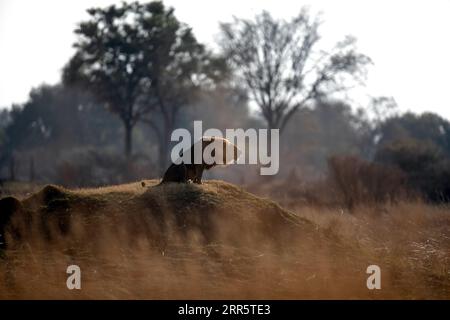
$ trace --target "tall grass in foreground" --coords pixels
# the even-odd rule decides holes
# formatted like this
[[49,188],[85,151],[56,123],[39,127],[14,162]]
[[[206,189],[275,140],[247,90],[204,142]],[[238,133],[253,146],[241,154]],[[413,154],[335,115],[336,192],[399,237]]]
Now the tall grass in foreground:
[[[141,226],[108,217],[98,217],[95,224],[83,217],[75,218],[69,235],[53,235],[50,242],[37,230],[27,240],[10,246],[0,261],[0,299],[55,299],[176,299],[180,298],[225,299],[314,299],[319,298],[366,299],[413,299],[450,299],[450,212],[448,208],[409,202],[401,202],[381,209],[368,206],[355,207],[352,215],[340,210],[311,206],[302,206],[295,209],[296,214],[312,222],[313,232],[303,232],[301,228],[289,241],[279,242],[280,234],[264,237],[258,232],[241,232],[230,220],[218,218],[216,222],[223,232],[216,235],[214,242],[205,242],[204,234],[194,227],[188,230],[174,227],[169,230],[170,239],[162,245],[151,235],[138,231]],[[366,286],[366,267],[372,264],[380,265],[382,273],[382,290],[368,290]],[[82,289],[70,291],[66,287],[66,267],[72,264],[79,265],[82,272]],[[253,224],[252,215],[246,223]],[[276,229],[277,234],[284,231]]]
[[401,202],[397,204],[378,207],[360,206],[354,209],[351,215],[348,211],[310,207],[298,208],[299,215],[314,222],[327,232],[344,241],[353,243],[356,251],[364,252],[366,257],[382,268],[382,288],[379,295],[383,297],[406,299],[450,299],[450,209],[446,206],[432,206],[419,202]]

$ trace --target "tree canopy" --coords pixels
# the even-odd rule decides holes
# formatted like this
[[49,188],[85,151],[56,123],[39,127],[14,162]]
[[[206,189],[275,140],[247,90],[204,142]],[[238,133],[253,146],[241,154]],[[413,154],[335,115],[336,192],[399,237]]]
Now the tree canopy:
[[[220,70],[224,70],[221,60],[212,57],[208,51],[196,40],[190,28],[175,17],[173,9],[165,7],[161,1],[142,4],[136,2],[128,4],[114,5],[104,8],[89,9],[90,20],[81,23],[75,31],[79,39],[74,45],[77,51],[64,70],[64,82],[71,84],[81,84],[94,93],[107,108],[118,115],[122,121],[125,129],[125,152],[128,157],[132,151],[132,130],[138,121],[144,118],[155,127],[165,140],[179,109],[188,103],[194,89],[200,85],[206,85],[223,76]],[[164,128],[159,128],[152,122],[153,112],[160,112],[164,119]]]

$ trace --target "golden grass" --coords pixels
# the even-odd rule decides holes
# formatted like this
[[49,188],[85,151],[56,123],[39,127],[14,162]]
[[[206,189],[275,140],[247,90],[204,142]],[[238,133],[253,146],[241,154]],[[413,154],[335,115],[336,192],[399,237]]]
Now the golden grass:
[[355,209],[353,214],[337,209],[329,209],[310,207],[304,207],[298,210],[300,216],[310,220],[320,226],[325,232],[330,233],[345,242],[354,244],[355,249],[366,255],[374,264],[378,264],[387,276],[388,284],[382,291],[387,290],[398,291],[393,297],[412,299],[450,299],[450,211],[447,205],[433,206],[418,202],[401,202],[394,205],[387,205],[380,207],[369,207],[361,206]]
[[[103,188],[72,190],[50,187],[22,201],[24,211],[13,220],[21,232],[21,239],[8,235],[9,246],[0,262],[0,298],[5,299],[85,299],[213,299],[224,298],[281,299],[354,298],[373,299],[405,299],[450,298],[450,213],[447,207],[435,207],[420,203],[404,203],[380,208],[368,207],[355,208],[353,215],[335,208],[299,207],[294,212],[284,210],[270,200],[257,197],[233,185],[218,181],[209,181],[201,186],[172,184],[156,187],[157,180],[148,180],[144,189],[140,182]],[[82,289],[69,291],[66,287],[66,267],[71,264],[80,265],[82,272]],[[382,290],[368,290],[366,286],[366,267],[372,264],[380,265],[382,272]],[[29,229],[24,228],[21,215],[31,220]]]

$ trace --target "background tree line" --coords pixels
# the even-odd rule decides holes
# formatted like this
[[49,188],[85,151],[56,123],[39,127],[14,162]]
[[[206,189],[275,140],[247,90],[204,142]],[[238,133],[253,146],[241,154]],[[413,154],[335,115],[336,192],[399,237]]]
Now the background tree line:
[[[376,98],[368,108],[357,110],[336,95],[352,86],[363,84],[370,58],[357,51],[354,37],[344,37],[328,50],[320,46],[320,20],[304,9],[290,21],[277,19],[264,11],[252,20],[235,18],[234,22],[220,25],[220,51],[216,53],[197,41],[190,27],[177,19],[174,10],[156,1],[147,3],[126,3],[88,10],[90,18],[80,23],[76,29],[75,53],[64,67],[61,83],[53,86],[43,85],[32,90],[27,102],[0,112],[0,179],[7,180],[54,182],[69,186],[89,186],[123,182],[137,179],[158,177],[168,164],[171,131],[180,127],[191,128],[193,120],[204,120],[204,127],[229,128],[277,128],[281,130],[281,173],[273,179],[282,180],[298,176],[303,182],[323,178],[330,169],[329,156],[348,155],[389,167],[395,167],[406,175],[407,183],[433,201],[447,200],[450,195],[449,179],[450,123],[436,114],[398,114],[392,111],[395,104],[388,98]],[[229,170],[211,174],[247,185],[261,179],[255,171],[236,166]]]

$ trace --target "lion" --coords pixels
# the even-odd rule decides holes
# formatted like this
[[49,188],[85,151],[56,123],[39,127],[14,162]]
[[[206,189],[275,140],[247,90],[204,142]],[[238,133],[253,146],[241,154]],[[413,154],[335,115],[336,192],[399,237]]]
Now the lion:
[[[202,177],[204,170],[208,170],[218,165],[228,165],[235,161],[239,158],[241,152],[235,145],[225,138],[203,136],[201,140],[190,147],[190,163],[186,163],[182,162],[179,164],[172,163],[166,171],[160,184],[171,182],[182,183],[187,183],[190,181],[197,184],[202,184]],[[202,158],[202,162],[198,164],[194,164],[194,155],[195,145],[201,143]],[[211,153],[210,157],[204,155],[204,151],[208,146],[214,150]],[[223,159],[217,163],[215,159]],[[180,158],[182,158],[184,154],[180,153]],[[215,153],[219,151],[219,155]]]

